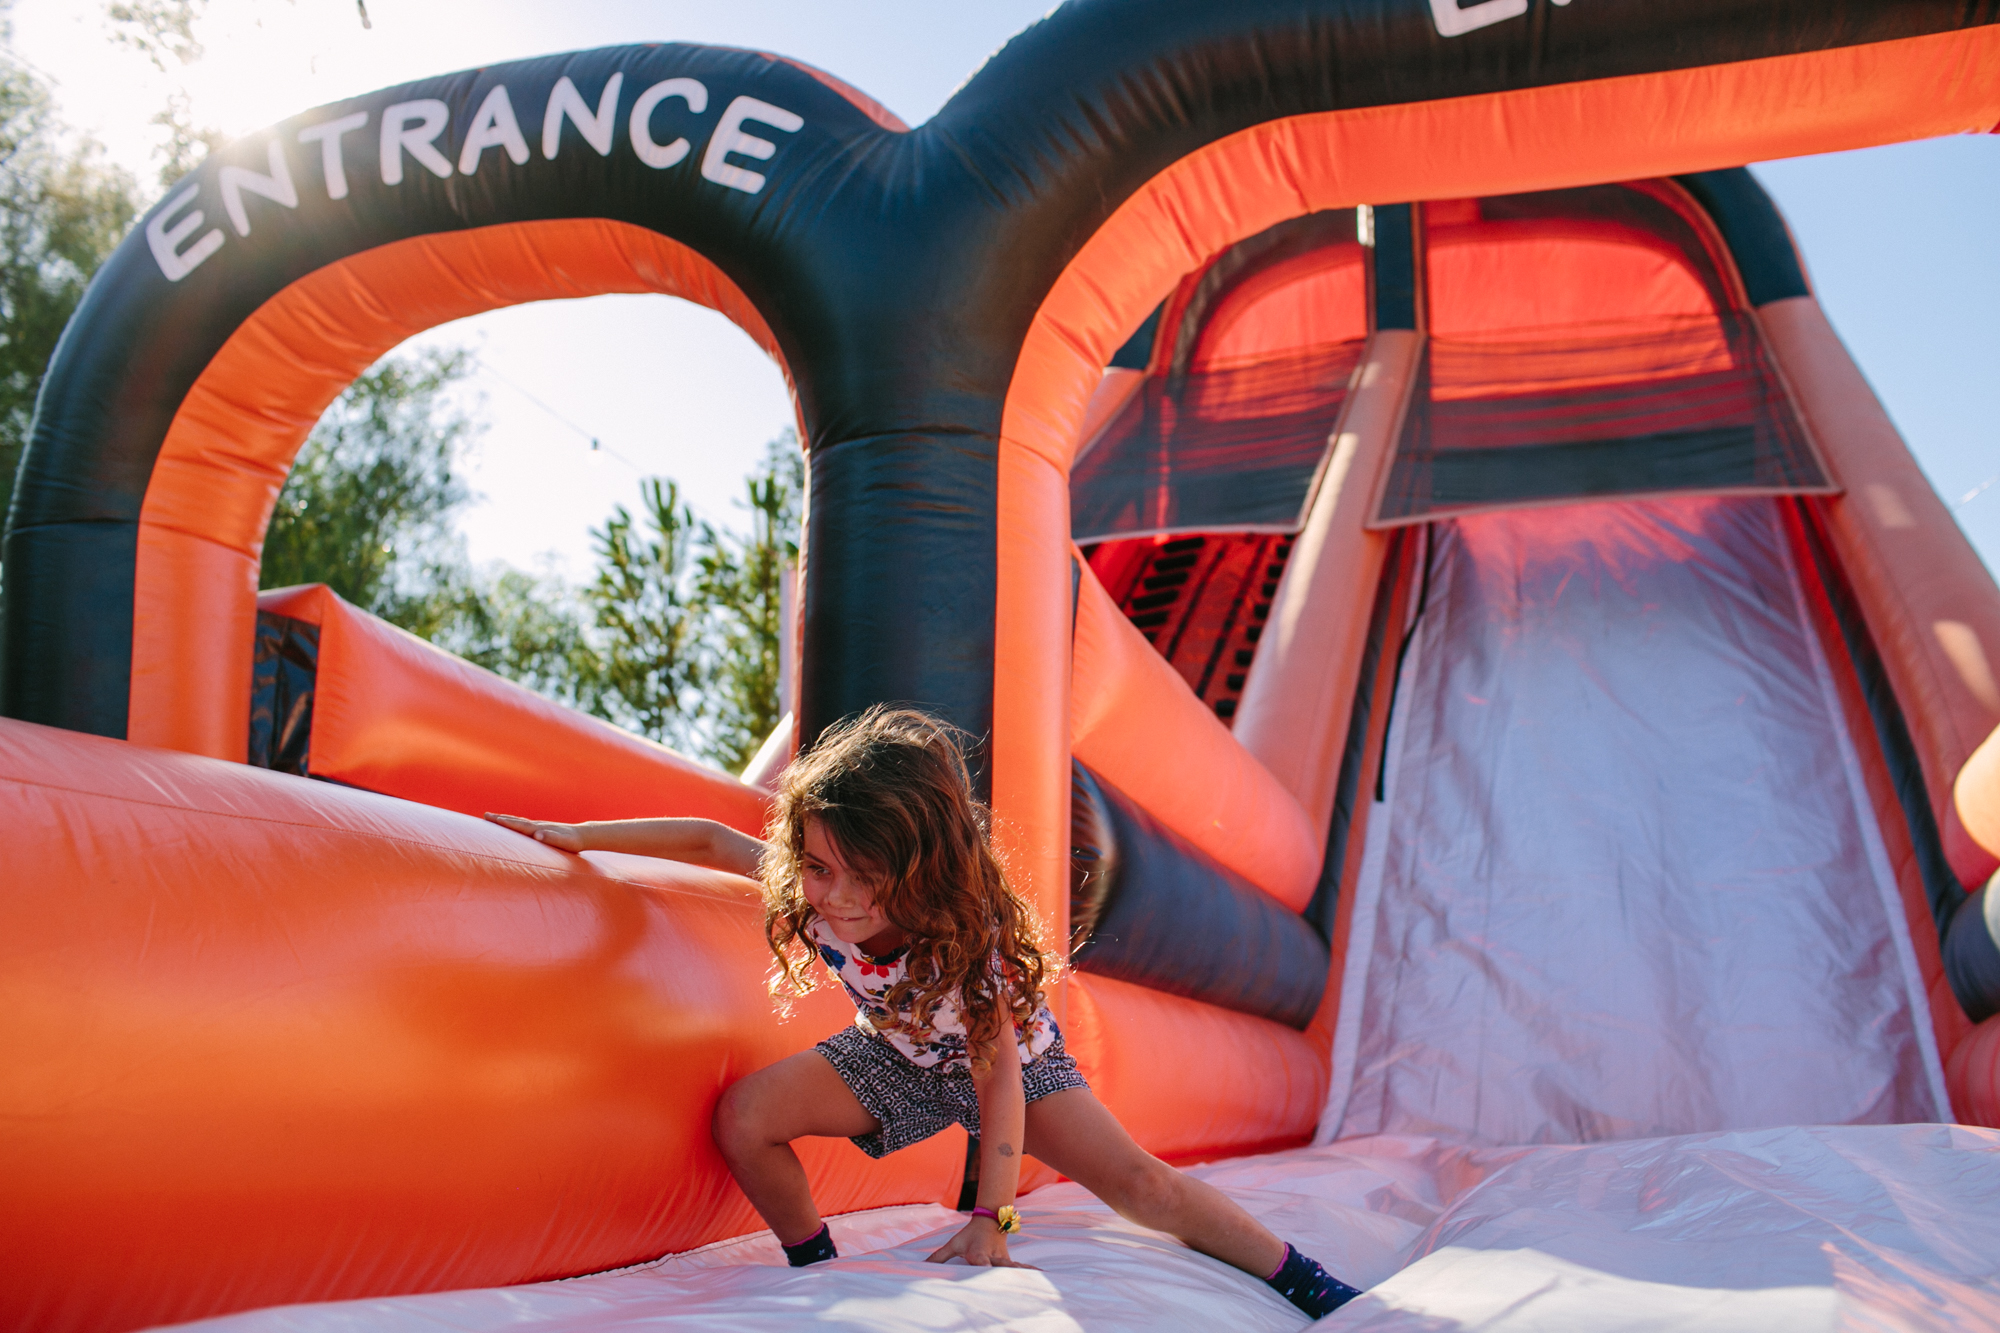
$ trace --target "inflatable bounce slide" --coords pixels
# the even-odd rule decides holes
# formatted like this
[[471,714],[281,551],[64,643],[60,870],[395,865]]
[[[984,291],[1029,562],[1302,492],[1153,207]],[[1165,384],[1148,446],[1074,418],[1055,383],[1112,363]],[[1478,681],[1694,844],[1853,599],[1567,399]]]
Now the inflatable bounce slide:
[[[1008,869],[1072,960],[1052,1001],[1092,1086],[1150,1151],[1193,1167],[1370,1292],[1328,1322],[1376,1329],[2000,1327],[2000,802],[2000,596],[1816,305],[1807,266],[1745,164],[2000,124],[2000,9],[1988,0],[1721,0],[1695,8],[1621,0],[1078,0],[1015,39],[916,129],[825,72],[761,52],[668,44],[596,50],[461,72],[314,109],[220,150],[149,213],[93,284],[50,367],[7,528],[0,694],[0,1320],[49,1333],[103,1333],[200,1319],[243,1330],[711,1327],[1295,1328],[1298,1315],[1250,1278],[1133,1227],[1031,1163],[1020,1271],[920,1264],[968,1191],[969,1144],[956,1130],[877,1164],[843,1141],[806,1154],[845,1258],[787,1270],[709,1141],[711,1108],[731,1081],[849,1021],[828,992],[776,1018],[753,885],[669,862],[553,852],[475,818],[495,807],[560,819],[699,813],[757,832],[787,745],[874,701],[917,701],[967,729]],[[810,463],[795,713],[742,781],[545,702],[308,587],[258,594],[259,547],[282,479],[320,411],[368,365],[417,331],[502,305],[616,292],[665,292],[727,314],[782,366]]]

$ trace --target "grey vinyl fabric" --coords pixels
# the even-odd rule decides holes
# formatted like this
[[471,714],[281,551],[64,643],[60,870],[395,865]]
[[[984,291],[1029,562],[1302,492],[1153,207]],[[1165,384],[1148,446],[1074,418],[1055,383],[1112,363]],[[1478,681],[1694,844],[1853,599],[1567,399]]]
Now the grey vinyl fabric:
[[1942,1084],[1907,929],[1829,676],[1773,500],[1691,497],[1487,513],[1435,525],[1428,595],[1404,664],[1388,747],[1387,800],[1371,807],[1323,1138],[1414,1132],[1485,1144],[1575,1143],[1789,1124],[1876,1124],[1940,1119]]

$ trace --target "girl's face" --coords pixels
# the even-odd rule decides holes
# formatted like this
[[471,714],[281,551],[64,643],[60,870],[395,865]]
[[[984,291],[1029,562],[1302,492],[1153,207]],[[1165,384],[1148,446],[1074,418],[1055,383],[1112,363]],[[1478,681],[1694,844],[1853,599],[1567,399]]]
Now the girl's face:
[[807,818],[803,854],[800,859],[801,891],[838,940],[858,946],[865,953],[878,956],[894,951],[903,941],[903,932],[894,926],[876,903],[871,885],[847,866],[818,819]]

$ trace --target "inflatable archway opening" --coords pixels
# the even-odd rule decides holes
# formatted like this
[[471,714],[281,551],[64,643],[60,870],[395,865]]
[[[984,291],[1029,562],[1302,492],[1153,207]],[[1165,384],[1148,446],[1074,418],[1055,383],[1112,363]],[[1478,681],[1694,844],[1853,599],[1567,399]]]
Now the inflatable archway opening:
[[[722,1086],[840,1021],[822,1004],[781,1024],[767,1005],[752,885],[663,865],[560,858],[470,819],[494,804],[597,818],[670,807],[757,829],[764,793],[554,708],[307,588],[255,595],[256,547],[285,467],[320,408],[373,357],[420,327],[513,301],[614,291],[667,291],[724,311],[786,368],[810,454],[799,740],[868,701],[919,701],[968,729],[1009,870],[1073,957],[1053,1002],[1093,1087],[1145,1147],[1179,1161],[1412,1132],[1470,1144],[1598,1142],[1796,1122],[1994,1121],[1994,966],[1986,767],[1965,761],[1999,721],[2000,599],[1819,312],[1782,222],[1738,163],[2000,122],[1990,19],[1859,6],[1780,24],[1748,9],[1700,34],[1593,6],[1247,8],[1096,3],[1065,9],[995,58],[930,124],[911,131],[837,79],[757,53],[667,46],[580,53],[448,76],[312,112],[223,152],[155,211],[94,286],[52,369],[9,530],[0,784],[31,888],[6,897],[10,1017],[28,1057],[10,1071],[24,1307],[40,1327],[126,1327],[263,1304],[525,1281],[604,1269],[742,1233],[754,1224],[705,1137]],[[825,1209],[959,1201],[970,1154],[955,1135],[877,1167],[835,1144],[808,1162]]]

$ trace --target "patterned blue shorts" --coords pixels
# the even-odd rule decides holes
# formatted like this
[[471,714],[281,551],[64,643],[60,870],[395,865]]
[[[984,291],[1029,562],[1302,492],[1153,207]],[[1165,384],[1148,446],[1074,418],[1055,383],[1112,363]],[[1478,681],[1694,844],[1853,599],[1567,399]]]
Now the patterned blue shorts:
[[[978,1136],[980,1121],[976,1090],[969,1070],[918,1067],[887,1041],[851,1025],[816,1046],[881,1128],[875,1133],[853,1137],[852,1142],[876,1159],[924,1140],[956,1123]],[[1059,1091],[1089,1086],[1064,1048],[1059,1029],[1051,1046],[1022,1069],[1025,1099],[1029,1104]]]

